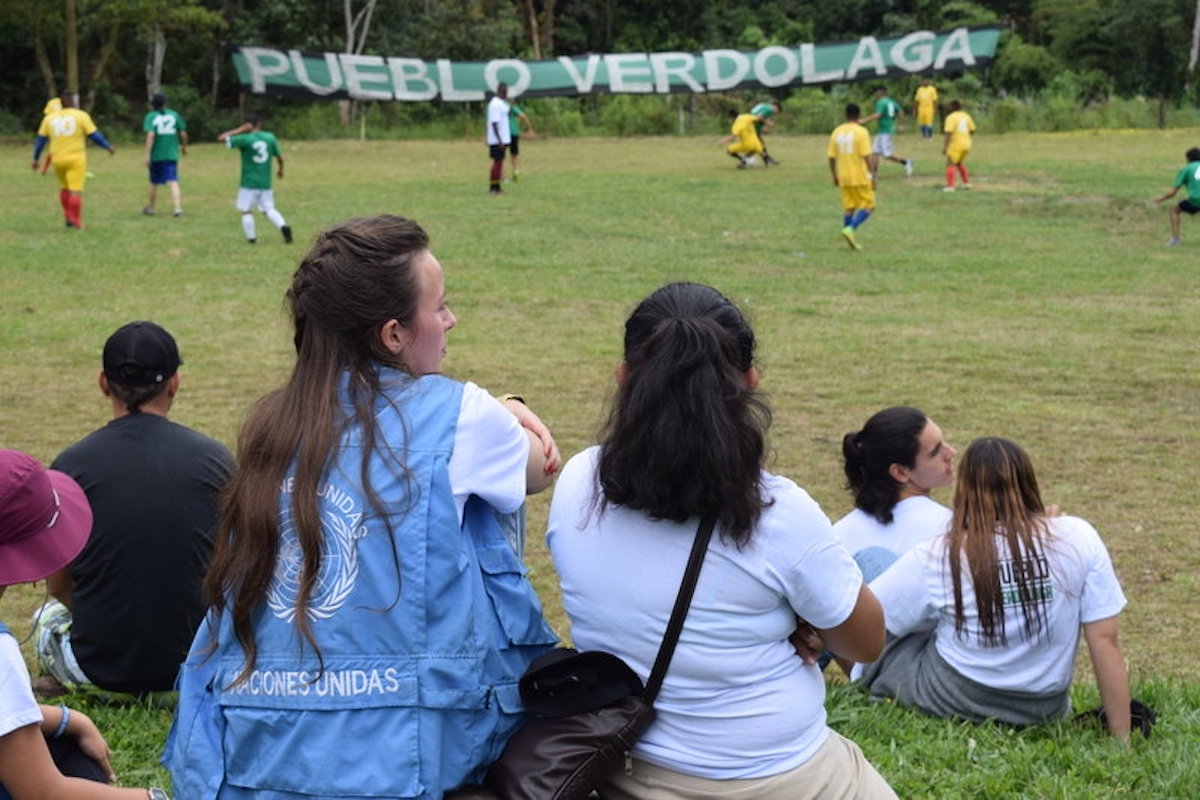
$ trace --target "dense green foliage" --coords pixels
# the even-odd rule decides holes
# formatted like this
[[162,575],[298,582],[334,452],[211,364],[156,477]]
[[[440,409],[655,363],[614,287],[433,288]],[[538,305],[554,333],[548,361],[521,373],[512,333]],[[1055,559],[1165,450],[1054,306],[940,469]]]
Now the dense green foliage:
[[[46,3],[0,0],[0,64],[7,82],[0,104],[0,133],[27,133],[35,126],[45,99],[67,80],[65,7],[75,7],[80,91],[85,105],[110,135],[135,137],[148,95],[161,84],[190,123],[194,140],[207,140],[236,120],[247,102],[263,108],[293,137],[358,136],[364,113],[374,134],[393,137],[476,135],[477,104],[393,104],[367,109],[242,97],[226,49],[231,44],[258,44],[311,51],[345,51],[465,60],[728,47],[745,49],[998,22],[1010,24],[992,67],[978,76],[942,75],[937,82],[955,85],[956,94],[984,108],[998,101],[1008,102],[999,129],[1059,130],[1065,127],[1166,125],[1176,123],[1174,108],[1195,101],[1195,82],[1187,70],[1196,5],[1190,0],[915,0],[739,0],[665,0],[653,3],[619,3],[614,0],[68,0]],[[723,124],[725,108],[756,98],[625,98],[605,96],[568,99],[538,111],[558,135],[587,132],[621,135],[705,130]],[[1057,111],[1021,111],[1013,106],[1038,106],[1044,103],[1081,107],[1085,113],[1064,119]],[[370,7],[372,13],[349,34],[346,9],[356,14]],[[829,98],[865,89],[834,86],[821,92]],[[901,98],[912,97],[907,82],[898,81],[892,90]],[[779,90],[777,96],[787,103],[802,91]],[[1122,100],[1150,106],[1147,114],[1121,104]]]

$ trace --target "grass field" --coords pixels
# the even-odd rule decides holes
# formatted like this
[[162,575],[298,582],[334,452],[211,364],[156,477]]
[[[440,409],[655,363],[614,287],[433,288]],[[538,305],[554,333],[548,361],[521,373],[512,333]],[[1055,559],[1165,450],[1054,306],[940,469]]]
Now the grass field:
[[[487,155],[479,142],[283,142],[288,176],[276,186],[277,202],[298,236],[289,248],[260,216],[258,245],[244,244],[233,205],[238,159],[217,145],[194,145],[182,165],[186,217],[142,217],[145,179],[139,147],[92,153],[83,232],[63,229],[53,178],[29,174],[26,143],[3,147],[0,236],[0,444],[30,451],[46,461],[109,416],[95,383],[102,342],[117,325],[134,318],[153,318],[175,333],[186,365],[173,417],[233,445],[245,408],[289,369],[289,335],[280,302],[286,282],[314,231],[350,216],[390,212],[414,217],[430,230],[458,319],[445,370],[499,392],[520,392],[551,426],[568,456],[592,441],[610,390],[625,315],[648,291],[669,280],[698,280],[720,288],[748,312],[760,338],[764,388],[773,406],[772,469],[795,478],[836,518],[850,507],[840,476],[840,437],[882,406],[903,403],[925,408],[960,448],[979,435],[1005,435],[1023,444],[1034,459],[1045,498],[1093,522],[1107,542],[1131,604],[1122,617],[1122,636],[1137,694],[1154,697],[1164,718],[1154,741],[1118,755],[1094,735],[1069,729],[1025,733],[948,725],[889,708],[886,727],[872,721],[880,710],[843,691],[831,699],[831,718],[878,762],[904,796],[1188,796],[1199,773],[1200,675],[1193,635],[1200,618],[1200,549],[1192,516],[1200,475],[1200,226],[1185,218],[1183,247],[1166,249],[1167,211],[1148,200],[1168,188],[1200,130],[978,136],[970,162],[976,190],[944,195],[939,145],[900,135],[899,154],[916,158],[917,175],[907,180],[900,165],[884,165],[877,213],[860,232],[861,253],[841,242],[839,200],[829,180],[822,137],[772,137],[780,169],[737,171],[710,139],[538,140],[523,142],[522,178],[497,199],[486,194]],[[133,736],[121,763],[125,779],[136,784],[161,737],[161,713],[98,710],[105,723]],[[567,633],[540,537],[547,497],[531,502],[531,571],[554,623]],[[0,613],[20,633],[39,590],[28,588],[7,594]],[[1094,704],[1094,691],[1083,681],[1076,700]],[[962,767],[979,761],[992,784]]]

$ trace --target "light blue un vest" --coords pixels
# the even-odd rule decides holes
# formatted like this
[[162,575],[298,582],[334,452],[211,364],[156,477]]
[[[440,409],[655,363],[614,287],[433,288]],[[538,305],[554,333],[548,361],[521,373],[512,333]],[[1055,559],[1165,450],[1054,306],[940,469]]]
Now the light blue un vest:
[[[449,789],[478,782],[523,716],[516,683],[530,660],[557,642],[521,564],[487,504],[472,496],[461,529],[447,476],[463,385],[436,375],[413,380],[391,370],[380,371],[387,388],[376,406],[379,433],[370,463],[370,482],[390,513],[393,536],[371,512],[360,483],[361,449],[358,431],[347,434],[320,488],[325,547],[319,580],[306,612],[295,608],[301,554],[290,521],[290,482],[285,479],[280,495],[282,534],[274,580],[255,618],[258,653],[250,679],[231,687],[244,663],[227,614],[216,621],[216,651],[210,658],[212,627],[202,624],[180,677],[180,702],[163,758],[173,777],[175,796],[192,800],[295,800],[314,798],[440,798]],[[300,638],[293,620],[297,613],[307,613],[324,665]],[[390,457],[379,454],[386,440],[394,449]]]

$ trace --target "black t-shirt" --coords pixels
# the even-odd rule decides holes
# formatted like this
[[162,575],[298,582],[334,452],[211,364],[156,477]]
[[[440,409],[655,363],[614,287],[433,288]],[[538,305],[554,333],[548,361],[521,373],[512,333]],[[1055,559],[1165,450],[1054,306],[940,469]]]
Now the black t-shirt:
[[71,475],[86,492],[94,514],[93,530],[85,548],[68,569],[74,581],[71,645],[81,668],[97,686],[114,691],[141,692],[172,689],[177,672],[204,612],[199,585],[211,555],[217,518],[218,494],[231,475],[234,460],[223,444],[160,416],[142,413],[117,418],[61,453],[51,467]]

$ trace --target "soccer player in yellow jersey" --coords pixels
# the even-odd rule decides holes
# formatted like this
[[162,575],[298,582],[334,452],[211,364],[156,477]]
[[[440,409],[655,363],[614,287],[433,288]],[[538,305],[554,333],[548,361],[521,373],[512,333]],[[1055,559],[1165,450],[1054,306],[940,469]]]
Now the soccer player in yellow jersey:
[[933,86],[929,77],[923,77],[914,97],[916,108],[917,121],[923,139],[932,139],[934,127],[933,125],[938,97],[937,89]]
[[99,131],[88,113],[76,108],[74,94],[69,90],[64,90],[61,95],[62,109],[46,114],[41,123],[34,146],[32,169],[37,171],[42,150],[48,142],[53,166],[60,185],[60,203],[63,209],[67,227],[82,228],[82,195],[87,174],[86,139],[90,139],[114,155],[115,150]]
[[842,235],[851,248],[857,250],[862,249],[855,237],[855,232],[867,219],[875,208],[874,177],[876,171],[875,156],[872,152],[870,136],[866,128],[859,123],[860,111],[859,105],[851,103],[846,106],[845,115],[846,121],[833,130],[827,152],[829,167],[834,185],[839,188],[844,213]]
[[949,105],[951,112],[945,119],[944,126],[945,137],[943,151],[947,158],[946,175],[946,185],[943,190],[950,192],[955,190],[955,171],[962,177],[962,189],[970,189],[970,177],[964,162],[971,149],[972,135],[976,128],[974,121],[962,108],[959,100],[953,100]]

